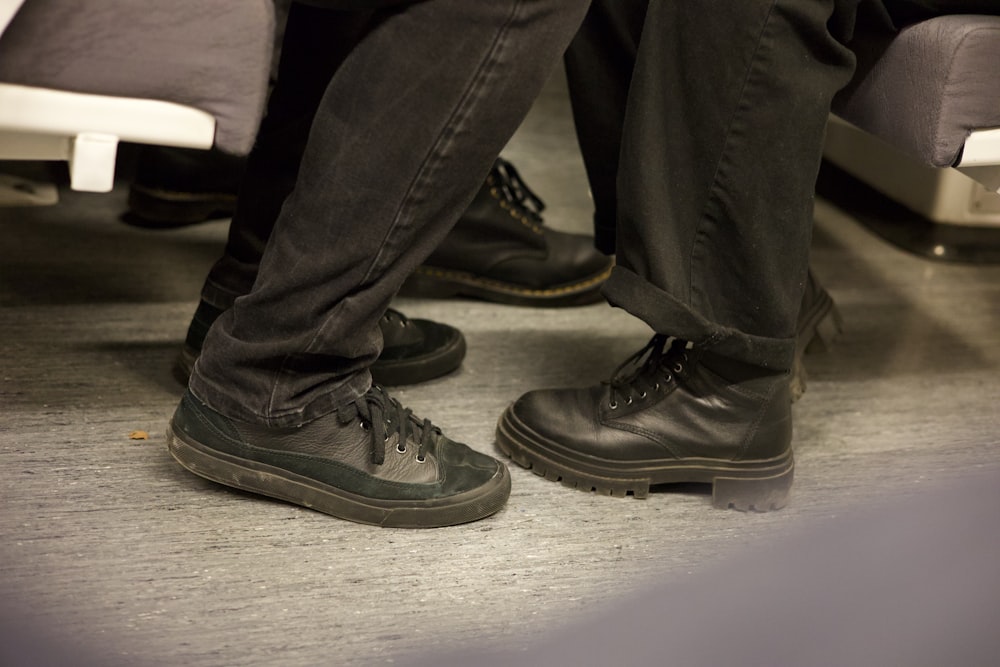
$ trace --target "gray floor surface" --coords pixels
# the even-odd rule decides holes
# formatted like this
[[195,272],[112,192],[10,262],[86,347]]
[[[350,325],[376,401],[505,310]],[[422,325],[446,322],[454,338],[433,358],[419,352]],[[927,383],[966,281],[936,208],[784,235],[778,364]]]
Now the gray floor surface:
[[[58,207],[0,208],[0,589],[5,612],[33,628],[51,646],[92,651],[98,662],[182,665],[357,665],[407,662],[409,655],[482,643],[519,648],[586,614],[610,606],[655,582],[689,577],[806,525],[817,526],[851,509],[1000,464],[997,391],[1000,386],[1000,268],[933,263],[888,247],[828,202],[818,201],[812,265],[839,305],[847,327],[831,352],[808,357],[809,391],[795,407],[797,472],[791,506],[768,515],[715,511],[703,488],[668,489],[642,500],[598,497],[548,482],[514,465],[510,504],[495,517],[471,525],[424,531],[380,529],[348,523],[302,508],[238,493],[191,475],[169,458],[163,432],[182,390],[170,372],[206,270],[221,248],[226,221],[170,231],[144,231],[121,224],[125,189],[107,195],[64,192]],[[470,352],[458,374],[394,393],[419,415],[430,417],[451,436],[492,454],[495,421],[507,404],[529,388],[600,382],[651,334],[644,324],[604,304],[561,310],[536,310],[469,301],[410,300],[394,304],[409,315],[449,322],[465,332]],[[554,79],[504,154],[548,205],[546,223],[563,230],[589,232],[591,209],[563,88]],[[147,440],[129,439],[133,431],[148,431]]]

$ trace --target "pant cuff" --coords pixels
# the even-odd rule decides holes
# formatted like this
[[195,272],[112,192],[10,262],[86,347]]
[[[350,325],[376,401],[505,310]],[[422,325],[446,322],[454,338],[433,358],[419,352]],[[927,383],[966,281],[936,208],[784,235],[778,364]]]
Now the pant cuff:
[[266,404],[260,406],[249,397],[233,396],[199,373],[196,365],[189,382],[189,389],[199,400],[218,412],[233,419],[273,427],[293,428],[301,426],[351,403],[363,396],[372,386],[371,374],[367,370],[356,373],[332,386],[329,390],[321,392],[302,406],[273,409]]
[[747,363],[777,371],[786,371],[792,368],[796,343],[795,338],[772,338],[753,335],[714,323],[687,305],[627,268],[616,265],[602,289],[604,295],[613,306],[619,307],[647,323],[655,332],[689,341],[698,348]]

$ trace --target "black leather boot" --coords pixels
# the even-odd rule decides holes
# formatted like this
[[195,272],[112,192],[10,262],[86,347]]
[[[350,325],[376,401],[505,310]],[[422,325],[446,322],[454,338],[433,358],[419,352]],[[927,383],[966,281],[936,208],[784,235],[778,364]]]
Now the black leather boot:
[[[542,225],[543,202],[525,185],[511,164],[499,158],[475,199],[425,265],[419,268],[403,288],[403,294],[425,297],[467,296],[503,303],[534,306],[570,306],[600,301],[600,287],[611,271],[612,260],[596,250],[591,236],[561,232]],[[169,228],[232,216],[245,159],[217,152],[147,146],[139,155],[136,174],[129,193],[129,212],[124,221],[137,226]]]
[[[454,327],[429,320],[408,318],[398,311],[389,308],[379,322],[383,340],[383,351],[370,368],[373,381],[377,384],[391,386],[415,384],[437,378],[456,370],[461,364],[466,352],[466,342],[461,332]],[[176,378],[186,385],[210,327],[223,311],[201,301],[189,326],[185,341],[175,367]]]
[[586,304],[601,300],[600,287],[610,273],[614,261],[596,250],[591,236],[561,232],[544,226],[541,214],[545,204],[522,182],[514,166],[499,158],[472,203],[443,242],[406,282],[401,293],[412,296],[429,297],[465,296],[514,305],[550,307]]
[[695,482],[712,484],[714,507],[766,512],[786,505],[793,478],[792,429],[788,376],[685,348],[680,341],[667,348],[668,338],[657,334],[644,349],[625,362],[611,381],[585,389],[552,389],[528,392],[502,414],[497,427],[497,445],[517,463],[551,480],[606,495],[646,497],[652,484]]

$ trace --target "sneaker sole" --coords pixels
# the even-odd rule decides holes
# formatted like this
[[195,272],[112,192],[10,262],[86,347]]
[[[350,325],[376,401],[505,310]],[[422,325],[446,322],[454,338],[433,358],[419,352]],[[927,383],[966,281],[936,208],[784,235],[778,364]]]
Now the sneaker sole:
[[617,461],[582,455],[544,438],[525,425],[508,408],[499,420],[496,436],[498,446],[512,461],[551,481],[557,481],[583,491],[623,498],[630,494],[637,498],[647,498],[651,485],[675,483],[707,483],[712,485],[712,503],[715,508],[760,512],[782,509],[787,503],[794,477],[794,460],[791,450],[776,458],[735,462],[701,458],[633,461]]
[[415,501],[386,500],[363,497],[267,464],[226,454],[184,438],[168,426],[167,439],[169,452],[180,465],[196,475],[227,486],[296,504],[346,520],[365,524],[399,528],[424,528],[441,527],[472,522],[494,514],[503,507],[509,497],[511,486],[509,474],[505,466],[499,464],[497,474],[485,484],[475,489],[449,497]]
[[798,333],[792,376],[790,383],[792,402],[796,401],[806,392],[807,374],[804,364],[804,355],[814,353],[829,351],[834,341],[843,330],[843,320],[835,304],[829,294],[824,291],[814,304],[810,312],[806,315]]
[[399,294],[412,297],[434,298],[470,297],[509,305],[539,307],[559,307],[585,305],[604,300],[599,290],[611,273],[610,267],[600,273],[573,283],[544,289],[535,289],[475,275],[470,273],[422,266],[409,276]]

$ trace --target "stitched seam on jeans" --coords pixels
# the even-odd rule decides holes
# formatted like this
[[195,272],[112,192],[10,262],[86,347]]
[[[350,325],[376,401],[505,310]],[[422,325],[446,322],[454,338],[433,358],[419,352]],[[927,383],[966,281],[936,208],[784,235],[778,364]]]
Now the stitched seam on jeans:
[[755,48],[749,62],[744,80],[742,84],[738,98],[726,128],[725,137],[712,180],[712,185],[700,218],[701,223],[695,235],[690,254],[691,276],[688,287],[689,300],[693,303],[694,285],[696,273],[695,264],[697,251],[705,244],[704,222],[710,205],[716,202],[722,164],[729,148],[734,126],[740,113],[746,108],[746,94],[756,70],[756,63],[761,52],[765,34],[771,25],[771,19],[778,1],[772,0],[757,37]]

